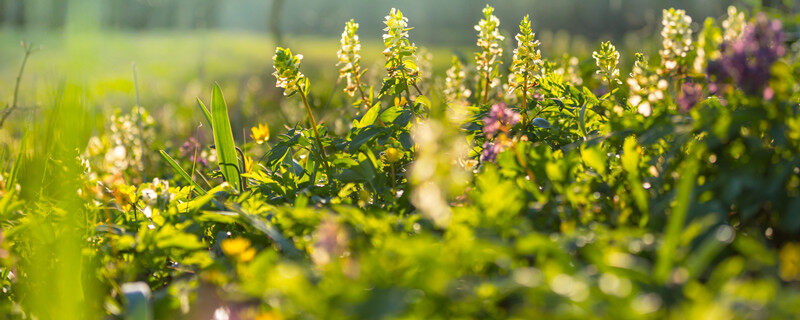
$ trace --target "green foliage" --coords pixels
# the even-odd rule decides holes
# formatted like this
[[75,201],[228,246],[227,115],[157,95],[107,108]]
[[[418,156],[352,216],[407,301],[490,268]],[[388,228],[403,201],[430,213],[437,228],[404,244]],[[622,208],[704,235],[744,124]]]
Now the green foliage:
[[[719,91],[700,67],[724,54],[717,45],[722,29],[709,19],[696,46],[686,45],[692,37],[688,16],[677,10],[666,11],[668,39],[681,39],[683,45],[671,42],[653,66],[639,53],[625,84],[620,79],[620,53],[608,42],[578,70],[572,57],[554,60],[541,57],[529,19],[523,19],[510,74],[501,75],[499,21],[488,5],[478,28],[480,50],[472,67],[455,58],[443,81],[422,82],[405,15],[393,9],[386,19],[386,75],[367,76],[360,67],[355,21],[348,23],[341,40],[339,75],[347,79],[347,90],[325,100],[301,71],[302,56],[278,47],[273,58],[277,86],[300,100],[287,100],[286,108],[306,117],[310,125],[286,124],[278,135],[235,144],[229,111],[219,86],[213,86],[211,110],[198,100],[202,114],[211,126],[215,154],[191,139],[174,159],[170,141],[157,148],[162,161],[150,166],[158,178],[146,182],[136,168],[148,155],[134,151],[153,147],[152,136],[135,134],[129,113],[114,113],[107,132],[91,130],[86,110],[73,90],[49,110],[42,126],[16,148],[0,149],[4,158],[0,183],[0,285],[3,291],[0,309],[14,318],[210,318],[492,318],[606,318],[610,319],[697,318],[791,318],[799,314],[800,234],[800,88],[800,63],[796,45],[770,67],[767,96],[750,94],[733,84]],[[686,85],[700,87],[699,98],[689,100]],[[604,82],[594,79],[593,58]],[[503,91],[488,90],[508,79]],[[312,111],[325,112],[318,123]]]

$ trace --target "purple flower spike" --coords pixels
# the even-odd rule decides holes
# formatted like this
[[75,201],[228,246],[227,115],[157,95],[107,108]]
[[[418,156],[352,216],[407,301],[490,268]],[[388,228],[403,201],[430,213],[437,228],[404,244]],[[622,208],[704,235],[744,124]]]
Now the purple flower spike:
[[508,132],[516,124],[521,120],[520,114],[511,109],[504,103],[500,103],[493,105],[487,117],[483,118],[484,126],[483,130],[487,137],[488,138],[492,138],[500,132]]
[[486,141],[483,146],[483,151],[480,157],[481,162],[491,162],[496,160],[497,156],[502,150],[502,145]]
[[746,27],[741,37],[732,41],[725,42],[720,46],[721,58],[717,60],[709,62],[708,69],[709,75],[714,76],[718,84],[725,83],[733,83],[750,95],[764,95],[770,76],[771,67],[775,62],[786,54],[786,49],[784,45],[785,38],[780,20],[769,20],[763,13],[758,15],[755,21]]
[[687,82],[682,85],[680,94],[678,97],[678,105],[680,108],[681,112],[687,112],[703,99],[703,89],[701,85]]

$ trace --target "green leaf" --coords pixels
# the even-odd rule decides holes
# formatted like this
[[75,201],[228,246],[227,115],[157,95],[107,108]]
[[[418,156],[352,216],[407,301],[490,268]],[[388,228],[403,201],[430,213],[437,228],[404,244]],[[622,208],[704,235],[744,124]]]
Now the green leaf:
[[535,126],[546,129],[551,127],[551,124],[546,119],[540,118],[535,118],[532,122]]
[[196,191],[202,195],[204,195],[208,192],[203,188],[195,181],[191,177],[188,173],[184,171],[176,161],[172,158],[163,150],[159,150],[160,153],[163,159],[172,167],[173,171],[179,175],[187,181],[193,186]]
[[212,100],[212,124],[214,140],[218,156],[218,162],[224,178],[230,184],[237,190],[241,190],[240,178],[239,173],[238,158],[229,120],[227,106],[222,92],[219,86],[215,84],[213,89]]
[[14,185],[16,182],[16,178],[18,174],[24,149],[25,144],[27,139],[27,134],[23,136],[21,142],[20,140],[20,145],[17,156],[10,170],[8,180],[6,183],[7,188],[11,189],[15,189]]
[[586,139],[587,133],[585,121],[585,114],[587,105],[583,104],[580,110],[579,114],[579,118],[580,128],[584,139]]
[[429,99],[426,97],[422,95],[419,96],[414,99],[415,102],[428,107],[431,107],[431,103]]
[[197,99],[198,104],[202,111],[209,125],[212,126],[212,131],[213,129],[213,124],[211,112],[210,112],[199,97]]
[[380,104],[376,104],[376,105],[370,108],[364,115],[358,123],[357,122],[356,128],[363,128],[370,125],[374,124],[378,117],[379,113],[381,107]]
[[602,152],[598,145],[593,147],[587,147],[581,151],[581,156],[584,162],[589,166],[595,170],[602,175],[606,173],[606,154]]
[[348,151],[352,153],[353,152],[357,151],[360,146],[367,142],[374,137],[379,134],[385,132],[385,128],[375,127],[371,127],[362,131],[353,137],[348,147]]
[[649,211],[648,198],[640,177],[639,163],[640,159],[639,153],[636,150],[636,141],[635,137],[631,136],[626,138],[623,145],[623,152],[621,156],[621,163],[623,168],[626,172],[628,182],[631,187],[633,198],[638,209],[644,215],[643,222],[648,219]]
[[680,237],[681,231],[685,225],[687,215],[693,198],[693,194],[700,166],[700,160],[705,150],[703,145],[695,143],[688,146],[689,151],[685,160],[681,167],[674,200],[665,230],[662,244],[658,251],[654,273],[655,278],[663,283],[667,282],[672,271],[676,252],[681,241]]
[[385,123],[391,123],[401,114],[402,110],[403,109],[397,106],[392,106],[383,111],[380,116],[381,121]]

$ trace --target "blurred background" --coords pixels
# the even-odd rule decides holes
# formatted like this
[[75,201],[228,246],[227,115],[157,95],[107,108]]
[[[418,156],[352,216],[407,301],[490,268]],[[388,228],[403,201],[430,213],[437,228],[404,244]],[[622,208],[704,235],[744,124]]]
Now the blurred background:
[[[200,119],[194,97],[208,97],[212,82],[220,83],[232,108],[232,121],[235,128],[244,129],[258,123],[267,123],[274,127],[299,121],[304,114],[292,99],[284,99],[274,87],[271,58],[276,45],[288,46],[305,56],[303,71],[311,77],[313,84],[312,102],[316,108],[327,109],[348,104],[348,97],[340,93],[335,64],[339,37],[345,21],[353,17],[359,24],[364,58],[373,85],[379,85],[381,77],[382,20],[390,8],[397,7],[410,19],[412,41],[423,48],[434,76],[442,75],[453,54],[470,62],[476,36],[473,27],[481,17],[481,9],[487,2],[474,0],[294,0],[0,0],[0,106],[10,101],[23,52],[18,44],[22,41],[33,44],[37,50],[30,59],[20,83],[19,109],[8,122],[27,123],[36,120],[38,111],[52,104],[54,95],[69,86],[82,93],[89,108],[94,111],[97,130],[103,130],[104,115],[111,110],[130,111],[138,99],[154,116],[163,137],[176,137],[177,141],[191,134]],[[578,56],[587,69],[591,69],[591,53],[601,40],[613,40],[622,53],[622,66],[630,66],[636,47],[654,55],[658,51],[661,10],[670,7],[687,9],[699,30],[705,17],[723,17],[728,5],[752,8],[764,5],[797,11],[796,0],[763,0],[735,1],[711,0],[505,0],[488,2],[496,8],[503,32],[507,37],[505,59],[509,59],[517,26],[523,15],[530,14],[545,57],[561,57],[566,53]],[[25,126],[12,126],[0,133],[0,142],[20,135]],[[334,129],[346,127],[346,123],[330,123]],[[328,119],[341,119],[334,111]],[[133,76],[135,62],[138,80]],[[240,130],[236,139],[245,138]]]

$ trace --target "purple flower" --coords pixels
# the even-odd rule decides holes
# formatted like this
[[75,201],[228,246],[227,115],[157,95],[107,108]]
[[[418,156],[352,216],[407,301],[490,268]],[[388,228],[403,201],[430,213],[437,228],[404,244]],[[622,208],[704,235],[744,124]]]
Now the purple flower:
[[479,159],[483,162],[491,162],[496,160],[497,156],[502,150],[502,145],[487,141],[483,146],[483,150]]
[[504,132],[506,133],[516,124],[521,120],[520,114],[511,109],[504,103],[499,103],[492,106],[488,115],[483,119],[484,125],[483,130],[487,138],[492,138],[500,132]]
[[677,100],[681,112],[687,112],[693,108],[697,103],[703,99],[703,89],[701,85],[687,82],[682,85],[680,93]]
[[190,161],[195,162],[204,166],[208,166],[208,161],[203,157],[200,154],[202,150],[200,144],[194,137],[190,137],[180,148],[180,158],[189,158]]
[[741,37],[732,41],[725,42],[720,46],[721,58],[717,60],[709,62],[707,73],[715,78],[716,84],[733,83],[750,95],[763,95],[770,77],[771,66],[780,58],[786,54],[786,49],[784,45],[785,38],[780,20],[769,20],[763,13],[758,15],[755,21],[746,27]]

